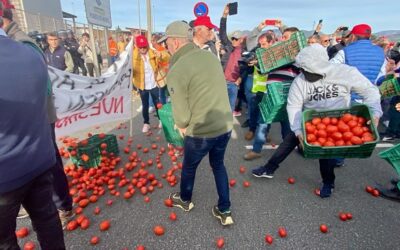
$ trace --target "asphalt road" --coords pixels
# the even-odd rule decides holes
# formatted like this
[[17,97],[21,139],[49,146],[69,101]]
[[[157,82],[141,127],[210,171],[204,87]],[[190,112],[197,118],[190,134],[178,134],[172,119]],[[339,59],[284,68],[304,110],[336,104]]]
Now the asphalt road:
[[[276,172],[274,179],[258,179],[252,176],[250,170],[264,163],[273,153],[273,149],[262,150],[263,158],[249,162],[243,160],[242,156],[246,152],[245,145],[251,144],[243,139],[246,130],[240,127],[239,122],[243,122],[244,117],[238,117],[227,151],[225,161],[230,179],[237,179],[237,185],[230,189],[231,193],[232,209],[235,225],[223,228],[211,213],[211,207],[217,203],[217,195],[213,176],[207,160],[203,160],[197,171],[193,200],[195,207],[191,212],[186,213],[177,208],[168,208],[162,203],[170,192],[178,190],[178,186],[171,188],[163,178],[164,187],[149,195],[151,200],[148,204],[143,201],[143,196],[138,192],[128,201],[107,194],[86,208],[84,214],[90,218],[91,225],[86,231],[78,229],[72,232],[65,231],[65,240],[67,249],[135,249],[140,243],[148,249],[216,249],[216,238],[223,237],[225,241],[224,249],[399,249],[400,216],[399,203],[386,200],[380,197],[376,198],[364,191],[365,186],[380,183],[386,183],[396,175],[391,166],[377,156],[381,148],[375,150],[371,158],[365,159],[348,159],[345,166],[336,170],[336,187],[331,199],[321,199],[314,194],[314,189],[320,186],[318,160],[306,160],[296,152],[292,153]],[[155,141],[160,132],[157,128],[151,137],[141,134],[142,122],[141,113],[133,119],[133,150],[138,142],[148,147]],[[129,122],[127,128],[117,129],[115,123],[103,125],[100,129],[91,129],[75,134],[83,139],[89,131],[93,133],[105,132],[126,135],[125,140],[119,140],[121,152],[126,145],[129,132]],[[148,169],[161,178],[171,164],[168,155],[163,155],[161,159],[165,170],[158,170],[153,166]],[[274,124],[271,133],[273,143],[280,144],[280,126]],[[104,219],[111,219],[111,228],[105,232],[99,232],[98,224]],[[338,214],[343,211],[353,213],[353,219],[345,222],[339,221]],[[164,236],[155,236],[152,229],[156,225],[162,225],[166,229]],[[100,243],[94,247],[89,244],[90,238],[95,235],[100,236]],[[28,237],[19,241],[21,246],[28,240],[37,242],[35,234],[31,233]],[[26,226],[32,228],[29,219],[20,219],[17,227]],[[278,235],[279,226],[287,229],[287,237],[281,239]],[[270,234],[274,239],[272,245],[267,245],[264,239],[266,234]],[[139,152],[143,159],[155,158],[156,150],[146,155]],[[329,232],[324,234],[319,231],[320,224],[327,224]],[[171,211],[177,212],[177,221],[170,221],[168,217]],[[99,206],[102,210],[99,216],[93,215],[94,206]],[[105,204],[107,199],[114,199],[114,204],[110,207]],[[244,174],[238,172],[241,165],[245,166],[247,170]],[[293,185],[287,182],[288,177],[294,177],[296,181]],[[247,188],[243,187],[243,181],[249,181],[251,186]],[[122,151],[123,162],[127,162],[126,155]],[[155,117],[151,116],[153,125],[157,124]],[[164,139],[157,144],[166,146]],[[139,105],[137,100],[134,105]]]

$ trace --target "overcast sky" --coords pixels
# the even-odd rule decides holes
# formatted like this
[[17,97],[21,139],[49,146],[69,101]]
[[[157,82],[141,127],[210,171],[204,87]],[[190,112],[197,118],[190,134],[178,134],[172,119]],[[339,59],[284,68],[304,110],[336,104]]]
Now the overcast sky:
[[[285,24],[289,26],[296,26],[302,29],[311,30],[313,26],[319,19],[323,19],[323,27],[322,32],[327,33],[332,33],[337,27],[342,25],[351,27],[356,24],[365,23],[371,25],[374,33],[383,30],[400,30],[399,13],[400,5],[400,1],[356,0],[278,0],[273,1],[269,0],[238,0],[238,15],[228,17],[228,31],[238,30],[251,30],[260,23],[263,19],[282,19]],[[198,1],[186,0],[151,0],[154,24],[154,31],[165,31],[165,27],[171,22],[177,20],[190,20],[194,19],[193,8]],[[141,27],[146,28],[146,0],[110,0],[113,28],[119,26],[123,29],[126,27],[139,27],[139,10],[138,5],[140,5]],[[63,11],[69,12],[78,16],[78,22],[86,23],[86,19],[84,7],[84,0],[61,0]],[[205,1],[209,7],[209,15],[214,23],[219,27],[219,21],[224,7],[227,2],[219,0]]]

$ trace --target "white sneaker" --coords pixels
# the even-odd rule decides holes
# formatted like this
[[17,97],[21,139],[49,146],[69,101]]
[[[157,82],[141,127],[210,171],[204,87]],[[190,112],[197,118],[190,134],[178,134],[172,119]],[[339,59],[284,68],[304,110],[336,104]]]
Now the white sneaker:
[[149,113],[154,113],[155,112],[155,108],[153,107],[149,107]]
[[143,106],[142,108],[142,104],[136,111],[138,112],[142,112]]
[[144,124],[142,131],[144,133],[145,133],[149,132],[150,128],[151,128],[149,124]]
[[162,124],[160,120],[158,127],[160,129],[162,129]]

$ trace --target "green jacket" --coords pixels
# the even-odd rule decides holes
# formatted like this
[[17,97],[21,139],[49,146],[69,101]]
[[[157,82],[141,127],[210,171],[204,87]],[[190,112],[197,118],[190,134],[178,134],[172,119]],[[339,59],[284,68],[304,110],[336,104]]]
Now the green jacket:
[[226,83],[221,64],[216,57],[212,53],[199,49],[194,43],[188,43],[177,51],[171,58],[169,72],[167,76],[167,86],[170,94],[174,120],[178,128],[187,128],[186,133],[187,136],[204,138],[213,138],[228,132],[232,130],[233,122],[232,114],[229,103]]

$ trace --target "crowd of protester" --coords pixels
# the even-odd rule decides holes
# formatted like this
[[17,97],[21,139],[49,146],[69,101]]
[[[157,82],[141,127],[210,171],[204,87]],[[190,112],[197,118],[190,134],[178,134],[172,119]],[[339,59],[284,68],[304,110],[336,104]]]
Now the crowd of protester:
[[[142,102],[143,134],[151,130],[149,112],[151,102],[157,115],[159,103],[171,102],[177,128],[184,137],[184,156],[180,190],[169,195],[175,206],[189,212],[195,205],[191,200],[196,170],[202,158],[209,154],[219,197],[217,205],[212,208],[212,213],[224,225],[234,224],[231,212],[227,172],[224,163],[224,156],[231,134],[233,117],[247,116],[241,126],[248,129],[244,140],[253,140],[253,148],[242,156],[248,161],[262,157],[261,151],[263,146],[269,139],[268,135],[271,125],[265,122],[260,114],[259,105],[268,89],[268,84],[279,82],[293,82],[289,93],[287,109],[288,119],[280,122],[282,142],[264,166],[254,167],[252,172],[255,177],[272,178],[279,165],[297,146],[300,151],[303,138],[299,117],[303,109],[312,108],[320,109],[344,108],[356,103],[363,103],[369,106],[374,116],[375,125],[381,124],[385,130],[381,140],[390,141],[400,137],[400,97],[396,96],[389,100],[381,100],[378,87],[384,80],[400,76],[400,45],[383,38],[372,40],[372,27],[366,24],[360,24],[350,28],[341,26],[332,34],[323,34],[321,23],[307,41],[308,46],[299,53],[294,64],[286,65],[262,75],[255,53],[258,48],[267,49],[277,43],[289,40],[294,33],[299,32],[298,27],[288,27],[279,19],[269,28],[263,20],[249,34],[238,30],[228,33],[229,5],[224,8],[218,28],[208,16],[200,16],[191,22],[177,21],[170,24],[163,35],[153,34],[150,42],[142,34],[133,34],[134,46],[132,55],[134,88],[139,94]],[[54,124],[56,120],[51,83],[48,79],[46,64],[70,73],[94,76],[94,49],[99,52],[98,48],[91,47],[89,34],[85,33],[78,40],[71,30],[39,34],[26,35],[13,20],[11,10],[0,4],[0,55],[8,60],[0,60],[0,72],[4,85],[0,94],[0,112],[9,122],[0,124],[1,131],[8,131],[0,141],[0,248],[11,248],[17,245],[15,234],[15,218],[30,215],[42,249],[65,249],[62,230],[72,215],[72,202],[61,158],[55,142]],[[322,199],[330,197],[335,187],[334,168],[344,166],[344,159],[319,159],[322,182],[319,194]],[[308,100],[309,89],[327,88],[333,81],[339,85],[337,95],[323,100]],[[126,39],[121,35],[116,42],[111,36],[108,42],[111,63],[115,62],[126,47]],[[16,171],[8,171],[4,166],[13,166]],[[26,75],[30,76],[28,86]]]

